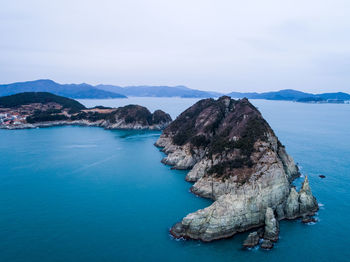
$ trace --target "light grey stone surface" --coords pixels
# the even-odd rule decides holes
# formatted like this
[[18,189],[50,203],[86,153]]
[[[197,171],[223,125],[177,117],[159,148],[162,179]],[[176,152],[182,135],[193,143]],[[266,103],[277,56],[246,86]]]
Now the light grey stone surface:
[[266,209],[265,218],[265,224],[264,239],[267,239],[275,242],[278,240],[279,230],[279,226],[278,221],[275,217],[274,215],[274,211],[269,207]]
[[250,248],[257,246],[259,243],[260,238],[258,233],[257,232],[253,232],[249,234],[245,240],[243,244],[243,247]]

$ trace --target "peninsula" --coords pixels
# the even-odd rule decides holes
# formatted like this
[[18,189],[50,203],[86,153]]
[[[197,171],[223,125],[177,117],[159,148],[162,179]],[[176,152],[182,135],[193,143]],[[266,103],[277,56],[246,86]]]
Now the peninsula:
[[278,221],[284,219],[295,219],[301,217],[306,221],[318,210],[318,204],[311,192],[307,176],[299,192],[295,188],[291,182],[300,175],[298,168],[261,114],[247,99],[235,100],[227,96],[223,96],[217,100],[204,98],[186,110],[165,129],[155,145],[161,148],[167,156],[161,162],[177,169],[189,169],[186,180],[194,183],[190,191],[201,197],[213,199],[214,203],[208,207],[190,214],[174,225],[169,232],[176,238],[188,238],[209,241],[230,237],[239,232],[243,232],[255,228],[261,228],[247,237],[244,246],[249,247],[256,246],[263,237],[262,248],[272,248],[273,242],[277,241],[279,230]]
[[160,110],[151,113],[147,108],[137,105],[129,105],[117,108],[109,108],[100,106],[92,108],[87,108],[76,100],[44,92],[26,92],[0,98],[0,128],[5,129],[18,129],[67,125],[99,126],[108,129],[139,129],[160,130],[165,128],[172,120],[170,115]]

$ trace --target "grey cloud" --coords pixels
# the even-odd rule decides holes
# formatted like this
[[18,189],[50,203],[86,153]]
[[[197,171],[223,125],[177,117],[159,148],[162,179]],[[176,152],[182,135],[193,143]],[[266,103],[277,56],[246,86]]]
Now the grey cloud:
[[329,1],[279,1],[275,0],[257,1],[215,1],[197,0],[189,1],[181,0],[173,1],[147,0],[114,1],[102,0],[98,1],[80,0],[73,1],[63,0],[58,1],[30,0],[0,0],[2,7],[0,11],[0,32],[2,39],[0,46],[0,55],[1,83],[42,78],[49,78],[61,82],[110,83],[120,85],[155,84],[164,85],[186,85],[192,88],[225,92],[236,91],[262,91],[292,88],[313,92],[336,90],[350,92],[346,70],[348,66],[347,59],[350,55],[350,20],[343,11],[350,7],[348,1],[339,0]]

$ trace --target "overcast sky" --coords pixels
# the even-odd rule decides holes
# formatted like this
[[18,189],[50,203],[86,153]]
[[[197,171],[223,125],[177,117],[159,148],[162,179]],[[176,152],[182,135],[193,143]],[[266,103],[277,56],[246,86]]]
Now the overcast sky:
[[78,83],[128,85],[185,85],[191,88],[224,92],[237,91],[266,91],[290,88],[313,92],[338,91],[350,92],[350,0],[255,0],[238,1],[173,0],[95,0],[0,0],[0,83],[7,83],[45,78],[49,78],[61,83]]

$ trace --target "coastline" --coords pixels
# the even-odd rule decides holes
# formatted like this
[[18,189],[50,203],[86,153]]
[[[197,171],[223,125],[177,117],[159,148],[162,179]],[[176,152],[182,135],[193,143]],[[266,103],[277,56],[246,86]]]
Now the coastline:
[[38,128],[45,128],[59,126],[76,126],[97,127],[101,127],[105,129],[116,130],[155,130],[159,131],[163,129],[167,126],[166,124],[152,125],[147,126],[139,124],[127,124],[111,125],[104,120],[96,121],[97,122],[92,122],[85,120],[76,120],[72,121],[57,121],[45,122],[41,122],[30,124],[29,123],[16,125],[0,125],[0,129],[7,130],[33,129]]

